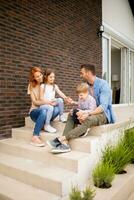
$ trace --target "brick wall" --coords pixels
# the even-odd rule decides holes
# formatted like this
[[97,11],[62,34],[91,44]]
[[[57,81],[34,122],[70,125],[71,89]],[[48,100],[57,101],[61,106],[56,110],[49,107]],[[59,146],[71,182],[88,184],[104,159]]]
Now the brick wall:
[[97,68],[97,74],[101,76],[101,55],[102,51],[101,46],[101,40],[96,36],[97,29],[101,23],[101,0],[21,0],[0,0],[0,132],[1,136],[6,135],[11,133],[11,128],[25,125],[24,124],[24,118],[28,112],[30,100],[26,93],[27,89],[29,69],[33,65],[40,65],[54,68],[56,70],[57,78],[57,82],[66,94],[75,97],[75,87],[80,80],[79,75],[79,66],[84,63],[94,63]]

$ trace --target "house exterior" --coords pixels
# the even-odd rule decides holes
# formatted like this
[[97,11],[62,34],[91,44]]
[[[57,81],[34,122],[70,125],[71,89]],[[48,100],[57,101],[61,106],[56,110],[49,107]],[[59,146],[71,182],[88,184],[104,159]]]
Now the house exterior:
[[30,104],[30,99],[27,93],[27,89],[30,67],[38,65],[45,67],[51,67],[55,69],[57,76],[57,82],[62,90],[68,95],[74,98],[76,86],[80,80],[79,73],[79,68],[82,63],[92,63],[96,65],[98,75],[101,76],[102,72],[102,54],[101,39],[97,35],[97,28],[101,25],[102,17],[102,5],[101,0],[83,0],[85,1],[77,0],[48,0],[40,1],[28,0],[18,1],[2,0],[0,3],[0,68],[0,135],[10,135],[12,127],[24,126],[24,117],[28,115]]
[[[60,0],[42,1],[11,1],[2,0],[0,3],[0,49],[0,100],[0,136],[7,136],[11,134],[11,128],[24,126],[24,117],[27,116],[30,104],[30,99],[27,93],[28,77],[31,66],[51,67],[55,69],[57,82],[65,93],[75,99],[75,91],[76,85],[80,82],[79,71],[80,65],[84,63],[93,63],[96,67],[97,75],[107,80],[111,86],[113,91],[113,104],[134,103],[134,19],[129,1],[125,0],[112,1],[108,0],[86,0],[82,1],[80,0],[64,1]],[[98,31],[101,25],[103,25],[104,30],[102,37],[98,37]]]

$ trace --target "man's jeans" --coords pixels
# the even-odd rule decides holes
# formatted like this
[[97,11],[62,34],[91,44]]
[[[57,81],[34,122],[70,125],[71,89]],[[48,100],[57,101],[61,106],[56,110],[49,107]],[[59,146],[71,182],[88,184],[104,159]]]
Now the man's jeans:
[[87,129],[91,128],[93,126],[97,126],[105,124],[109,123],[108,122],[108,121],[105,114],[103,113],[100,114],[92,115],[87,118],[80,126],[79,124],[76,128],[76,125],[71,115],[68,116],[68,118],[63,134],[63,136],[65,136],[67,140],[74,139],[72,138],[77,138],[83,134],[86,133]]
[[[39,136],[40,134],[40,132],[44,125],[45,124],[47,111],[46,110],[41,108],[36,108],[38,109],[33,109],[30,113],[30,115],[31,119],[35,122],[35,126],[34,128],[33,135]],[[59,114],[60,110],[59,112],[59,107],[57,106],[55,106],[52,114],[51,120],[55,119]]]
[[59,115],[62,115],[63,113],[64,108],[64,104],[63,99],[59,98],[57,98],[56,101],[56,106],[46,105],[44,105],[40,106],[41,109],[46,110],[46,119],[45,124],[48,124],[46,125],[50,124],[51,118],[52,118],[55,107],[58,107],[59,111]]

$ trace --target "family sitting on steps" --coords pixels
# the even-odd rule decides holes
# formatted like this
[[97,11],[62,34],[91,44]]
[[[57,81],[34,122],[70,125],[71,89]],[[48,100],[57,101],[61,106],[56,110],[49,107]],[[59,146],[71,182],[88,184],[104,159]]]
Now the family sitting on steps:
[[[71,151],[69,144],[69,140],[72,139],[86,136],[89,130],[93,126],[97,126],[109,123],[115,123],[115,117],[112,108],[112,95],[110,87],[106,81],[97,77],[95,71],[95,66],[91,64],[83,64],[80,68],[80,75],[84,80],[84,82],[78,85],[76,91],[78,95],[78,101],[73,101],[72,98],[66,96],[59,88],[55,83],[55,75],[54,71],[50,69],[46,69],[44,73],[42,72],[41,68],[37,67],[32,67],[30,74],[28,90],[28,94],[30,94],[32,103],[30,111],[30,115],[31,119],[35,122],[35,125],[31,142],[32,145],[40,147],[45,146],[40,137],[40,133],[43,128],[47,132],[55,134],[56,130],[55,128],[51,126],[51,122],[59,115],[59,119],[62,123],[66,122],[65,128],[62,136],[46,142],[52,148],[51,151],[53,153],[62,153]],[[67,122],[63,114],[64,110],[64,102],[76,108],[70,110],[68,115]],[[56,94],[61,97],[56,99]]]

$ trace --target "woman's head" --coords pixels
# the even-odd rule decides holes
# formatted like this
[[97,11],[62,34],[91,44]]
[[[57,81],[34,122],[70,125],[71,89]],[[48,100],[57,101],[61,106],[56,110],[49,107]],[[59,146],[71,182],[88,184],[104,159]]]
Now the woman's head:
[[45,70],[43,80],[44,83],[49,84],[54,84],[55,80],[55,74],[53,70],[48,68],[46,69]]
[[39,67],[32,67],[30,73],[29,80],[30,84],[34,87],[39,84],[42,83],[43,79],[43,73],[41,68]]

